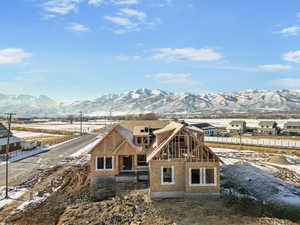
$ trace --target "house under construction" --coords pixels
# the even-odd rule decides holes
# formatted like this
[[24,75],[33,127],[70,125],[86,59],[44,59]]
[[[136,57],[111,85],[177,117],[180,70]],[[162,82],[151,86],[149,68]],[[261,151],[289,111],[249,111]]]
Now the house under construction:
[[101,181],[109,179],[115,182],[130,181],[136,182],[141,178],[148,177],[150,185],[150,198],[181,197],[208,194],[218,194],[220,190],[220,174],[219,170],[220,160],[211,149],[204,145],[203,133],[200,129],[183,123],[172,122],[161,127],[153,126],[150,121],[147,126],[132,126],[130,130],[120,124],[116,126],[90,151],[91,157],[90,163],[92,184],[99,180]]

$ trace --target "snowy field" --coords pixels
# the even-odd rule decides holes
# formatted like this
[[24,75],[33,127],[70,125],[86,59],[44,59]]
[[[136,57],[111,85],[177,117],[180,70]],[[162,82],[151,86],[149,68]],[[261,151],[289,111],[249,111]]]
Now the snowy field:
[[205,123],[203,122],[209,123],[217,127],[228,127],[230,122],[233,120],[242,120],[246,121],[247,125],[247,127],[258,127],[258,123],[261,121],[276,121],[279,127],[282,128],[283,128],[284,123],[288,122],[289,121],[295,121],[300,122],[300,119],[241,119],[237,118],[233,119],[231,118],[229,119],[185,119],[186,122],[193,123]]
[[[211,148],[220,158],[224,163],[221,167],[221,171],[223,179],[221,181],[223,185],[234,184],[228,188],[224,188],[224,190],[239,197],[249,197],[263,202],[267,204],[276,205],[286,207],[293,207],[298,210],[300,209],[300,159],[295,156],[289,155],[265,153],[256,152],[248,150],[238,150],[215,148]],[[241,190],[247,190],[246,194]]]
[[[79,132],[80,130],[80,122],[75,122],[72,124],[71,124],[67,122],[46,122],[45,123],[41,123],[21,124],[14,124],[15,127],[20,127],[33,128],[42,129],[55,130],[66,131]],[[106,125],[102,122],[84,122],[82,126],[84,132],[91,132],[96,129],[102,128]]]
[[21,138],[28,138],[40,136],[60,136],[62,135],[53,134],[43,133],[35,132],[19,131],[12,130],[14,136]]
[[275,174],[277,173],[279,168],[284,168],[290,170],[290,172],[294,172],[300,177],[300,158],[292,155],[277,154],[256,152],[251,150],[238,150],[219,148],[210,147],[221,159],[225,165],[231,165],[238,164],[246,162],[267,172],[271,172]]

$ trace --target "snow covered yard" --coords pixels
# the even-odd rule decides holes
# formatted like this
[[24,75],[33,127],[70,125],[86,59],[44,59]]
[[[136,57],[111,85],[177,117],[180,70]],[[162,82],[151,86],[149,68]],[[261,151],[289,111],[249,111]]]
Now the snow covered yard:
[[61,136],[63,135],[55,134],[50,134],[46,133],[34,132],[24,131],[20,131],[12,130],[13,134],[18,137],[21,138],[28,138],[42,136]]
[[[71,124],[67,122],[46,122],[45,123],[41,123],[21,124],[14,124],[14,127],[19,127],[32,128],[50,130],[57,130],[64,131],[79,132],[80,130],[80,122],[73,122],[73,124]],[[84,132],[92,132],[93,130],[102,128],[105,126],[103,122],[83,122],[83,123],[82,127]]]
[[221,158],[224,163],[221,167],[221,175],[222,191],[225,195],[228,194],[241,198],[245,197],[257,200],[265,204],[276,206],[282,206],[288,208],[292,208],[300,212],[300,161],[296,156],[280,154],[266,153],[257,152],[249,150],[237,150],[218,148],[211,148]]

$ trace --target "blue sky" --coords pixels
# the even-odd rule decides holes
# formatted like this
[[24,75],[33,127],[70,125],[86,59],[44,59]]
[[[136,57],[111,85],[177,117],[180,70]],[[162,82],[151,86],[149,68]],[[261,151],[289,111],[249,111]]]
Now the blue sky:
[[247,89],[300,89],[300,6],[297,0],[276,1],[272,0],[258,1],[230,0],[226,1],[214,0],[15,0],[1,2],[0,25],[1,29],[0,44],[0,93],[37,95],[44,94],[61,101],[92,99],[104,94],[120,92],[140,88],[162,89],[164,90],[197,93],[235,91]]

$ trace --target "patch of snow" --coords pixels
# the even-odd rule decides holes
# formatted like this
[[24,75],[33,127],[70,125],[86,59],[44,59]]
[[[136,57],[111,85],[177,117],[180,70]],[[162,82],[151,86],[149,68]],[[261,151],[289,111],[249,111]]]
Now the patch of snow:
[[273,163],[267,162],[265,162],[265,164],[269,165],[273,166],[271,165],[275,166],[288,169],[294,172],[295,172],[300,175],[300,165],[285,165]]
[[12,132],[16,137],[23,138],[27,138],[41,136],[62,136],[57,134],[42,133],[36,132],[20,131],[12,130]]
[[24,211],[35,206],[40,204],[46,200],[50,195],[51,194],[46,193],[41,196],[41,197],[36,194],[32,200],[29,200],[24,202],[12,212],[12,214],[22,211]]
[[224,183],[229,182],[230,184],[234,184],[234,187],[237,191],[241,188],[248,191],[247,192],[251,195],[260,201],[270,204],[285,207],[287,206],[297,208],[295,209],[300,210],[300,187],[295,185],[284,182],[270,175],[261,169],[248,163],[244,163],[237,165],[221,165],[222,181]]
[[19,199],[27,190],[26,188],[21,188],[9,187],[9,191],[8,193],[9,197],[8,199],[4,199],[5,195],[5,186],[1,186],[3,187],[0,187],[0,210],[4,208],[6,206],[10,204],[14,201]]

